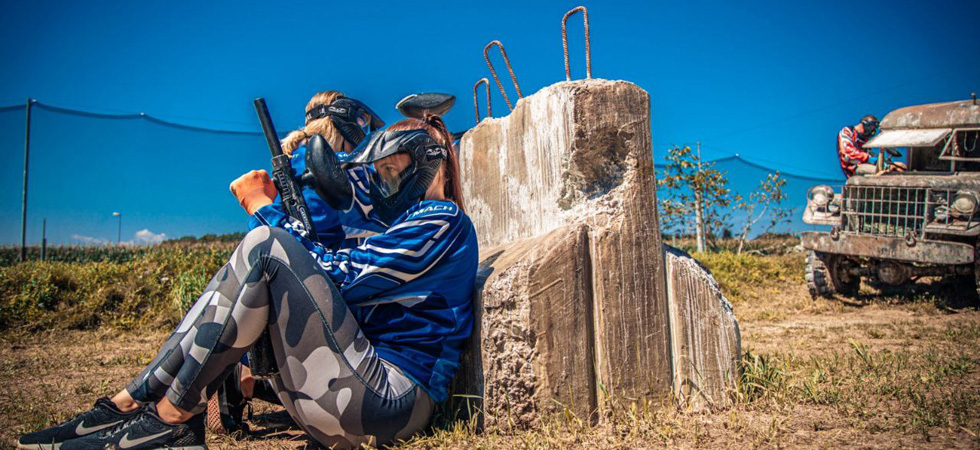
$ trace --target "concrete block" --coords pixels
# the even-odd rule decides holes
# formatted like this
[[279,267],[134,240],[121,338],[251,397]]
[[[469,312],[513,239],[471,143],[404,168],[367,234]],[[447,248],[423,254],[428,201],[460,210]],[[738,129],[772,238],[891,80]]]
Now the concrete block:
[[[464,377],[482,388],[469,390],[483,398],[486,425],[494,427],[527,426],[543,413],[570,411],[584,420],[595,419],[596,404],[591,307],[591,278],[587,232],[585,226],[569,226],[557,229],[543,236],[524,240],[484,252],[485,282],[477,300],[482,307],[479,323],[481,334],[474,334],[470,349],[480,349],[468,358]],[[470,370],[475,362],[483,371]]]
[[[479,371],[468,366],[463,372],[464,392],[481,392],[488,426],[530,423],[543,412],[566,408],[582,418],[593,419],[606,400],[667,399],[675,389],[672,322],[696,328],[711,323],[682,317],[689,309],[674,320],[669,301],[664,249],[659,231],[651,149],[649,96],[633,83],[594,79],[557,83],[519,101],[508,117],[485,120],[462,137],[460,153],[461,176],[469,214],[477,230],[483,253],[485,282],[475,300],[481,315],[465,365],[483,364]],[[701,305],[700,297],[685,302],[694,289],[678,291],[673,302]],[[703,336],[695,331],[677,336]]]
[[736,370],[740,353],[740,329],[731,307],[711,273],[695,259],[683,251],[665,245],[668,294],[670,309],[670,326],[672,334],[672,352],[674,371],[674,386],[682,405],[696,409],[726,407],[730,405],[737,378]]
[[648,160],[652,169],[652,153],[650,147],[649,96],[642,89],[629,82],[592,79],[557,83],[519,101],[509,116],[485,119],[463,136],[460,145],[460,162],[463,188],[469,213],[478,232],[480,246],[487,248],[546,233],[582,215],[589,200],[597,199],[622,183],[630,157]]

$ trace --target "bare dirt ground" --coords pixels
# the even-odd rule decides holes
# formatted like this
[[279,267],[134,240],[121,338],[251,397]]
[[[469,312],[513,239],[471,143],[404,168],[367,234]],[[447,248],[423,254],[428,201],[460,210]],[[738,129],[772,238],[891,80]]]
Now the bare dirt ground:
[[[827,448],[980,448],[980,318],[972,294],[947,283],[925,284],[905,296],[884,296],[866,287],[857,298],[811,301],[802,282],[788,282],[774,287],[762,285],[742,292],[734,302],[740,320],[746,364],[740,391],[734,394],[735,406],[725,410],[695,413],[651,404],[610,407],[603,424],[593,428],[567,417],[543,422],[538,430],[473,433],[464,423],[436,430],[403,446],[407,448],[657,448],[665,446],[687,448],[804,447]],[[114,393],[149,360],[166,335],[164,331],[145,333],[98,330],[25,335],[9,332],[0,337],[0,441],[5,449],[22,433],[64,420],[89,407],[97,397]],[[299,433],[279,433],[260,440],[235,441],[226,437],[209,437],[211,448],[296,448],[310,445]],[[270,407],[260,407],[258,413],[276,411]]]

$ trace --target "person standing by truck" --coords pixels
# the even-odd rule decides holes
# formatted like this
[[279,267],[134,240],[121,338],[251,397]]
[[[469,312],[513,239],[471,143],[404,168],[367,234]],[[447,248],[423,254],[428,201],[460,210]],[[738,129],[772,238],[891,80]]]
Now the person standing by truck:
[[861,175],[873,175],[876,171],[876,166],[868,162],[872,156],[862,147],[877,132],[879,121],[874,115],[868,114],[861,119],[859,124],[852,126],[846,126],[838,132],[837,145],[837,151],[841,168],[847,179],[856,174]]

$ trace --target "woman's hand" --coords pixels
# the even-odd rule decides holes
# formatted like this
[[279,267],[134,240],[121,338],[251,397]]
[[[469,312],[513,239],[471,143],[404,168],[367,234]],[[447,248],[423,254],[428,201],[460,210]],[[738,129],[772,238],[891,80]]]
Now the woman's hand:
[[232,182],[229,189],[249,215],[253,215],[258,209],[266,205],[271,204],[277,195],[277,191],[272,180],[265,170],[252,170]]

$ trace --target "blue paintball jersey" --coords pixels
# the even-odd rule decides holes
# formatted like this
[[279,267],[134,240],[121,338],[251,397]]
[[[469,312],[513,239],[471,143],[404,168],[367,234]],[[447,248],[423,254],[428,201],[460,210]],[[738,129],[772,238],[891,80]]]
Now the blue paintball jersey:
[[[345,244],[344,240],[362,238],[383,232],[389,227],[375,215],[368,195],[367,174],[365,167],[356,167],[347,171],[354,195],[354,202],[348,211],[339,211],[332,208],[309,186],[302,186],[301,191],[310,213],[317,235],[314,240],[329,248],[336,248],[340,246],[349,246],[350,240]],[[295,179],[306,170],[305,164],[306,146],[301,146],[292,153],[290,160]],[[275,212],[267,211],[267,217],[277,213],[285,218],[286,214],[278,196],[271,205]],[[262,225],[253,214],[249,220],[248,226],[250,230]]]
[[253,215],[259,224],[284,228],[308,249],[322,269],[337,287],[380,357],[394,364],[422,387],[438,403],[446,398],[449,384],[458,366],[464,343],[471,331],[473,319],[471,300],[478,264],[477,238],[471,220],[453,202],[426,200],[410,208],[384,232],[367,238],[357,247],[332,250],[308,239],[302,223],[274,211],[272,204],[261,208]]

